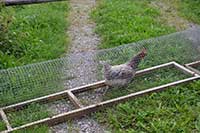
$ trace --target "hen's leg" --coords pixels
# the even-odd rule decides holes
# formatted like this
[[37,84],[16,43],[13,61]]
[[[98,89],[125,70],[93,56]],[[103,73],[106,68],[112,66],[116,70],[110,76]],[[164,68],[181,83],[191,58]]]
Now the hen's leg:
[[111,87],[107,85],[104,90],[102,95],[104,96],[107,92],[110,88],[111,90]]

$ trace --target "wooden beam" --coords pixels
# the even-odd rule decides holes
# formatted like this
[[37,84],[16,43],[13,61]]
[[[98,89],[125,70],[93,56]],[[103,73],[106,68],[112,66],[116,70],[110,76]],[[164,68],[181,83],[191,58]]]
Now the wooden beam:
[[5,113],[1,108],[0,110],[0,114],[4,123],[5,123],[8,131],[11,130],[12,130],[12,128]]
[[188,69],[185,67],[175,62],[173,62],[173,63],[177,69],[181,70],[182,72],[188,75],[193,76],[195,75],[195,72],[194,72],[189,69]]
[[45,124],[51,126],[60,123],[64,122],[69,119],[76,118],[74,117],[79,117],[92,112],[96,111],[105,107],[111,106],[117,103],[120,103],[129,100],[129,99],[138,97],[143,95],[148,94],[155,92],[162,91],[170,87],[180,84],[190,82],[195,80],[200,79],[200,76],[196,77],[193,77],[181,80],[163,85],[156,87],[155,87],[145,90],[134,93],[128,94],[130,95],[123,96],[109,100],[96,104],[95,104],[81,108],[74,110],[61,114],[51,117],[37,121],[31,123],[18,127],[12,129],[11,131],[14,131],[26,128],[32,127],[36,125]]
[[63,1],[65,0],[5,0],[2,2],[4,2],[6,6],[22,5],[29,4],[36,4],[50,2],[54,2]]
[[193,62],[186,64],[186,66],[197,67],[195,66],[200,66],[200,61],[197,61]]
[[194,68],[195,67],[200,66],[200,61],[196,61],[191,63],[185,64],[185,67],[189,69],[197,74],[197,76],[200,75],[200,71]]
[[8,112],[16,110],[24,107],[25,106],[34,102],[38,103],[38,102],[42,103],[43,102],[47,102],[56,100],[64,98],[68,97],[67,96],[67,94],[68,90],[66,90],[64,91],[59,92],[52,94],[48,95],[33,99],[22,102],[7,106],[2,108],[5,112]]
[[198,75],[200,75],[200,71],[190,66],[186,65],[184,66],[186,67],[197,74]]
[[167,63],[159,65],[152,67],[142,70],[137,71],[135,76],[142,76],[143,75],[151,72],[165,67],[170,67],[174,65],[174,62],[171,62]]
[[74,93],[80,93],[93,89],[104,87],[106,86],[105,81],[106,80],[101,80],[103,81],[100,81],[90,84],[78,87],[70,89],[71,92]]
[[70,100],[75,106],[76,108],[80,108],[83,107],[83,106],[74,94],[70,91],[67,92],[67,93]]
[[103,81],[95,82],[97,83],[89,84],[84,86],[78,87],[68,90],[66,90],[52,94],[48,95],[33,99],[22,102],[15,104],[4,107],[3,108],[4,111],[7,112],[13,111],[24,107],[25,106],[31,103],[35,102],[39,103],[38,102],[42,103],[40,102],[45,102],[61,99],[64,97],[66,97],[68,95],[68,91],[71,91],[73,93],[78,93],[86,91],[90,89],[100,88],[101,87],[106,86],[105,83],[104,79]]

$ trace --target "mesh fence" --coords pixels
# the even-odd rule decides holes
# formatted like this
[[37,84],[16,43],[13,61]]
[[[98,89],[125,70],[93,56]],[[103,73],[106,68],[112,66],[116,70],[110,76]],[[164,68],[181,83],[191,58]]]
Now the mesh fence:
[[[136,43],[133,43],[110,49],[98,51],[96,58],[98,65],[96,71],[97,79],[100,80],[104,79],[104,71],[101,71],[102,69],[101,61],[105,61],[112,65],[112,66],[121,64],[125,63],[130,60],[130,59],[144,48],[148,49],[147,50],[147,56],[140,63],[137,70],[139,70],[151,67],[165,63],[173,61],[183,65],[192,62],[196,61],[200,59],[200,27],[195,27],[197,28],[192,28],[182,32],[175,33],[168,35],[150,39],[140,41]],[[135,92],[147,89],[153,87],[180,80],[190,76],[184,74],[180,71],[173,67],[165,68],[157,70],[139,77],[135,77],[133,81],[124,87],[115,87],[107,89],[103,94],[102,99],[101,99],[93,100],[89,95],[96,96],[94,92],[87,93],[82,95],[80,94],[77,96],[82,100],[85,105],[90,105],[91,103],[95,103],[99,102],[103,99],[106,100],[117,97],[122,96]],[[84,98],[85,95],[89,97]]]
[[[196,27],[184,31],[156,38],[154,38],[133,43],[110,49],[93,51],[78,53],[74,53],[62,58],[44,62],[2,70],[0,70],[0,107],[12,104],[26,100],[42,96],[63,90],[83,85],[104,79],[104,73],[102,70],[102,61],[114,65],[122,64],[127,62],[145,47],[147,51],[147,56],[139,63],[138,70],[154,66],[172,61],[175,61],[181,64],[189,63],[195,61],[200,60],[200,27]],[[98,102],[104,99],[108,99],[156,86],[182,79],[188,77],[188,75],[186,75],[174,68],[164,68],[166,69],[159,70],[134,79],[130,84],[125,87],[121,87],[121,89],[115,89],[119,87],[115,87],[106,91],[88,92],[77,95],[83,104],[89,104]],[[53,104],[44,105],[42,106],[37,104],[31,105],[21,112],[16,113],[16,112],[10,114],[9,117],[14,126],[18,126],[39,119],[49,116],[49,114],[59,113],[73,109],[69,106],[66,105],[70,103],[66,100],[63,102],[56,102]],[[30,112],[38,113],[30,116]],[[23,114],[26,114],[30,117],[28,118]],[[57,109],[54,108],[61,108],[61,111]],[[48,109],[45,113],[44,109]]]
[[125,63],[128,61],[144,47],[146,48],[148,53],[144,60],[140,62],[138,69],[142,69],[153,66],[172,61],[175,61],[181,64],[192,62],[200,59],[200,27],[196,27],[191,29],[181,32],[137,42],[110,49],[70,54],[69,56],[62,58],[44,62],[28,65],[4,70],[0,70],[0,106],[3,106],[21,101],[48,94],[62,90],[67,89],[94,82],[103,79],[102,66],[100,62],[105,61],[112,65],[115,65]]

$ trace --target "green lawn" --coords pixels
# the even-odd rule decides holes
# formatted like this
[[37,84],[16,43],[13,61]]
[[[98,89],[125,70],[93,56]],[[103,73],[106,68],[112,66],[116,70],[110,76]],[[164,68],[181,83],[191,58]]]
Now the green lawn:
[[4,122],[0,119],[0,132],[6,130],[6,126]]
[[66,50],[68,46],[68,40],[66,32],[68,25],[67,20],[68,10],[68,6],[67,2],[59,2],[57,3],[50,3],[31,5],[11,7],[0,7],[0,21],[3,25],[2,29],[0,33],[1,37],[0,38],[0,69],[5,68],[28,64],[56,58],[60,57]]
[[[200,117],[199,113],[200,109],[200,98],[199,100],[200,92],[200,81],[197,82],[183,85],[175,87],[171,87],[170,90],[165,91],[161,93],[156,93],[146,96],[139,98],[134,99],[129,101],[124,104],[121,104],[97,113],[95,116],[97,120],[101,123],[105,124],[112,132],[130,133],[135,132],[135,133],[140,132],[200,132]],[[163,37],[161,42],[156,45],[157,47],[153,46],[154,42],[155,41],[151,41],[148,48],[149,53],[145,60],[141,63],[139,67],[140,69],[171,61],[174,60],[183,63],[191,62],[197,60],[190,53],[196,54],[199,52],[194,49],[189,49],[190,43],[185,41],[177,42],[173,40],[173,37],[167,37],[164,39]],[[135,92],[171,82],[189,77],[176,69],[168,68],[164,69],[158,70],[153,73],[150,73],[140,77],[135,78],[128,86],[119,88],[109,88],[103,98],[108,99],[114,98]],[[133,44],[133,48],[132,46],[125,48],[121,51],[114,49],[110,51],[105,54],[100,53],[100,59],[107,60],[111,60],[110,63],[113,64],[119,64],[129,59],[136,49]],[[176,44],[170,43],[169,39]],[[165,41],[169,43],[161,43]],[[186,54],[183,57],[182,53]],[[115,54],[119,57],[114,57]],[[140,44],[141,46],[144,42]]]
[[107,109],[105,111],[97,113],[96,117],[99,121],[106,124],[113,132],[129,133],[146,132],[196,132],[196,133],[200,132],[200,101],[199,97],[200,93],[199,86],[200,86],[200,82],[197,82],[189,84],[180,86],[171,88],[171,89],[161,93],[155,93],[144,97],[138,98],[117,106],[113,108]]
[[33,103],[35,104],[32,104],[25,108],[24,109],[15,111],[16,112],[7,113],[8,119],[10,123],[12,126],[13,127],[17,127],[31,122],[45,118],[50,117],[51,114],[52,113],[46,110],[47,106],[38,104]]
[[[35,5],[0,8],[0,21],[3,25],[3,29],[0,32],[0,69],[32,63],[56,58],[61,56],[67,48],[68,40],[66,37],[66,30],[68,25],[66,18],[68,11],[68,6],[65,1],[60,3],[41,4]],[[153,94],[124,103],[97,113],[95,116],[98,121],[107,125],[110,130],[114,132],[182,132],[200,132],[200,98],[200,89],[199,91],[200,82],[196,82],[190,84],[174,87],[164,92]],[[175,32],[175,29],[167,25],[163,24],[159,17],[160,13],[158,9],[151,7],[148,0],[138,1],[140,0],[102,0],[91,15],[97,24],[96,32],[101,36],[102,42],[99,48],[109,48],[132,42]],[[0,82],[2,85],[0,96],[0,106],[4,106],[10,104],[40,96],[64,89],[62,85],[62,73],[63,61],[57,62],[52,61],[37,65],[40,67],[28,66],[21,69],[16,69],[15,73],[7,73],[7,71],[2,72],[0,76]],[[183,36],[176,35],[152,41],[139,42],[137,46],[131,45],[123,49],[115,49],[104,52],[100,52],[99,57],[100,60],[109,60],[112,65],[123,63],[129,59],[144,46],[148,49],[148,55],[139,67],[141,69],[168,62],[173,60],[183,64],[194,61],[198,58],[198,51],[189,44],[192,43]],[[135,79],[127,88],[115,88],[111,89],[105,94],[104,99],[108,99],[134,92],[188,77],[174,69],[163,69]],[[46,111],[44,106],[33,104],[20,111],[9,113],[8,117],[13,127],[18,126],[40,119],[50,116],[51,112]],[[194,22],[199,23],[199,2],[185,0],[181,2],[178,0],[177,8],[181,16]],[[32,128],[31,130],[24,130],[18,132],[42,132],[47,133],[49,129],[45,126]],[[0,131],[5,129],[5,124],[0,121]],[[29,75],[24,74],[22,70],[26,70]],[[15,87],[10,88],[8,83]]]
[[[131,100],[127,102],[102,111],[95,114],[94,117],[101,123],[106,125],[111,132],[131,133],[146,132],[200,132],[200,98],[199,100],[200,92],[200,81],[175,87],[172,87],[168,90],[161,93],[157,93]],[[149,2],[145,0],[143,1],[137,1],[127,0],[123,1],[117,0],[102,0],[92,14],[93,19],[96,21],[97,25],[96,31],[102,38],[101,48],[109,48],[132,42],[134,42],[148,38],[170,33],[175,31],[175,29],[161,23],[162,21],[157,18],[160,10],[149,7]],[[139,65],[139,69],[141,69],[157,65],[171,61],[176,61],[182,64],[191,62],[199,59],[199,52],[192,44],[188,37],[191,33],[177,34],[144,41],[140,41],[134,44],[101,52],[98,55],[100,60],[106,60],[112,65],[124,63],[140,50],[143,46],[147,48],[148,54],[144,61]],[[134,92],[185,78],[188,77],[174,69],[163,69],[152,73],[136,78],[127,87],[121,88],[110,88],[105,95],[103,99],[109,99],[128,94],[129,93]],[[184,2],[180,6],[184,6]]]
[[[8,119],[12,127],[16,127],[36,121],[42,119],[52,116],[52,112],[46,110],[47,106],[48,105],[43,105],[34,103],[32,104],[31,104],[21,110],[18,110],[14,112],[7,113]],[[29,129],[25,129],[17,131],[15,132],[18,133],[47,133],[49,132],[49,128],[46,126],[36,126]]]
[[181,16],[189,20],[194,23],[200,24],[200,1],[198,0],[178,0],[174,1],[176,2],[177,9],[179,10]]
[[[64,76],[63,72],[63,68],[64,64],[62,59],[58,60],[55,60],[38,64],[25,66],[7,70],[0,71],[0,82],[1,86],[0,101],[0,107],[8,105],[38,97],[57,92],[64,89],[64,88],[63,84],[64,80],[68,80],[68,77]],[[65,77],[65,79],[62,78]]]
[[[32,106],[28,108],[30,109],[28,109],[24,110],[22,114],[22,110],[20,113],[13,113],[9,115],[9,119],[10,118],[14,119],[10,122],[12,122],[12,125],[18,125],[18,126],[24,123],[34,121],[32,120],[37,120],[43,118],[44,118],[49,115],[49,112],[45,112],[44,109],[39,111],[34,108],[39,105],[30,105]],[[14,132],[15,133],[49,133],[49,128],[46,126],[35,126],[35,127],[28,129],[19,130]],[[6,126],[5,123],[0,120],[0,132],[6,130]],[[37,112],[35,112],[33,115],[33,111],[38,111],[40,112],[35,113]],[[38,108],[42,109],[41,107]]]
[[160,36],[161,35],[170,33],[176,31],[173,28],[166,25],[162,24],[158,17],[160,13],[156,9],[149,6],[149,1],[145,0],[141,1],[137,0],[131,1],[133,0],[101,0],[103,1],[99,1],[99,5],[96,10],[94,10],[92,14],[92,18],[94,19],[97,24],[96,31],[100,36],[102,39],[102,44],[99,46],[102,48],[108,48],[117,46],[128,43],[134,42],[140,40],[146,39],[152,37]]
[[[49,3],[32,5],[20,6],[8,7],[0,6],[0,69],[18,66],[47,60],[54,59],[60,57],[67,51],[68,47],[68,38],[66,32],[68,27],[68,23],[67,19],[69,7],[68,6],[68,2],[58,2],[56,3]],[[0,98],[0,107],[4,106],[43,95],[55,92],[62,88],[60,81],[61,75],[62,61],[58,62],[54,61],[55,62],[48,62],[36,65],[40,67],[36,67],[31,65],[25,67],[10,74],[6,71],[1,71],[0,78],[1,89]],[[8,113],[8,117],[10,122],[13,127],[19,126],[33,121],[48,117],[50,114],[45,107],[35,104],[29,106],[26,108],[16,112]],[[18,132],[28,132],[33,133],[38,132],[47,133],[49,129],[46,127],[36,127],[29,130],[23,130]],[[5,130],[5,125],[0,121],[0,130]],[[27,73],[21,72],[26,69]],[[8,86],[12,84],[13,88]],[[49,71],[50,68],[53,71]]]

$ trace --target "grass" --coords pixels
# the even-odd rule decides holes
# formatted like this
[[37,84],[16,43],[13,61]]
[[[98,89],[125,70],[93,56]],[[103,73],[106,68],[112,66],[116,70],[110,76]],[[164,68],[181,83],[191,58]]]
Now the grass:
[[[199,104],[200,102],[199,98],[200,92],[199,88],[200,82],[196,82],[196,83],[174,87],[169,90],[165,91],[161,93],[154,93],[150,95],[132,100],[123,104],[120,104],[112,108],[109,108],[103,111],[96,113],[94,117],[101,123],[105,124],[112,132],[122,133],[137,132],[199,132],[200,116],[199,114],[200,108]],[[186,78],[188,78],[188,76],[172,68],[164,68],[166,69],[157,70],[153,73],[148,74],[140,77],[135,78],[129,85],[123,88],[109,88],[109,89],[104,96],[104,100],[106,100],[129,94],[135,92],[143,90],[168,83]]]
[[[0,33],[0,69],[32,63],[56,58],[61,56],[67,48],[68,44],[68,39],[66,34],[66,30],[68,26],[66,18],[68,14],[68,3],[64,2],[60,2],[56,3],[48,3],[42,4],[21,6],[11,7],[0,7],[0,22],[2,25],[2,29]],[[5,71],[1,71],[0,78],[1,87],[0,92],[0,106],[4,106],[10,104],[37,97],[57,91],[62,89],[61,82],[61,77],[62,61],[58,62],[54,61],[52,62],[48,62],[44,64],[31,65],[16,69],[13,73],[12,70]]]
[[200,71],[200,65],[197,66],[192,68],[198,69],[196,70]]
[[[121,133],[128,132],[126,133],[149,132],[200,132],[200,103],[199,97],[200,93],[199,87],[200,82],[198,81],[193,83],[172,87],[168,90],[161,93],[154,93],[150,95],[132,100],[97,113],[94,116],[99,122],[104,124],[113,132]],[[148,1],[135,1],[127,0],[123,1],[117,0],[104,0],[99,2],[99,6],[94,11],[92,15],[97,24],[96,32],[103,38],[100,48],[108,48],[131,42],[165,34],[175,31],[174,29],[166,25],[162,24],[162,20],[156,19],[159,15],[159,10],[149,7]],[[115,48],[105,51],[99,53],[99,59],[108,61],[112,65],[124,63],[140,50],[143,46],[147,48],[148,54],[144,61],[140,62],[139,69],[141,69],[172,61],[176,61],[182,64],[188,63],[199,59],[199,53],[195,46],[193,47],[192,43],[187,39],[190,33],[181,34],[177,33],[172,35],[144,41],[140,41],[134,44],[126,45],[119,48]],[[129,93],[134,92],[174,81],[185,78],[187,78],[187,76],[173,69],[162,69],[153,74],[152,73],[141,77],[135,78],[131,84],[126,87],[109,89],[103,98],[105,99],[109,99],[128,94]]]
[[[60,57],[65,53],[68,47],[68,38],[66,32],[68,25],[67,17],[68,13],[68,2],[59,2],[57,3],[48,3],[42,4],[21,6],[11,7],[0,7],[0,22],[2,25],[0,33],[0,69],[18,66],[53,59]],[[41,96],[47,94],[52,93],[59,90],[63,88],[61,84],[61,79],[62,61],[58,62],[54,61],[52,62],[46,62],[45,67],[43,66],[44,64],[31,65],[20,68],[16,68],[14,72],[13,69],[6,70],[1,71],[0,78],[1,87],[0,92],[0,107],[10,104]],[[10,121],[12,126],[15,127],[47,117],[51,115],[51,112],[47,111],[45,107],[38,104],[32,104],[26,108],[15,112],[8,113],[9,122]],[[49,132],[49,128],[45,126],[35,127],[30,129],[18,131],[17,132],[25,132],[32,133],[39,132],[45,133]],[[0,127],[4,128],[3,127],[3,123]]]
[[6,36],[0,40],[4,44],[0,46],[1,50],[0,51],[0,69],[22,65],[52,59],[60,57],[66,50],[68,46],[68,39],[66,34],[66,30],[68,26],[66,18],[68,14],[68,4],[65,2],[61,2],[57,3],[50,3],[31,5],[12,7],[1,7],[1,13],[2,13],[1,17],[4,16],[3,22],[5,22],[4,27],[4,35],[6,32]]
[[[66,3],[52,3],[47,4],[4,8],[2,11],[5,21],[4,27],[5,33],[1,40],[4,44],[0,52],[0,68],[6,68],[56,58],[62,55],[67,48],[67,41],[65,31],[67,27],[65,16],[67,15],[68,7]],[[154,94],[125,103],[99,113],[95,116],[100,122],[105,123],[115,132],[200,132],[200,116],[198,112],[200,111],[199,97],[200,93],[198,89],[200,82],[196,82],[191,84],[179,86],[158,94]],[[96,21],[97,25],[96,31],[102,38],[101,48],[108,48],[118,46],[122,44],[170,33],[176,31],[172,27],[162,24],[158,17],[160,14],[159,10],[149,6],[149,1],[113,0],[102,0],[97,8],[92,14],[93,19]],[[0,81],[5,87],[0,95],[0,106],[2,106],[40,96],[55,91],[54,89],[63,88],[58,85],[61,80],[60,68],[63,64],[59,64],[53,68],[48,63],[48,68],[44,68],[43,72],[38,71],[37,68],[27,68],[29,75],[20,75],[22,70],[27,70],[23,68],[15,73],[8,73],[13,75],[7,77],[3,75]],[[158,40],[161,42],[141,42],[140,48],[144,44],[148,49],[149,54],[145,60],[140,65],[140,69],[153,66],[173,60],[185,63],[192,61],[196,59],[195,55],[198,53],[195,49],[190,47],[190,43],[187,39],[179,40],[175,37]],[[108,99],[123,95],[140,90],[174,81],[185,77],[186,76],[172,69],[165,69],[152,74],[137,78],[126,88],[119,88],[113,91],[109,90],[103,99]],[[24,109],[14,112],[8,114],[9,119],[13,127],[21,125],[50,116],[51,112],[45,110],[45,107],[38,104],[33,104]],[[107,56],[101,55],[101,59],[111,60],[111,64],[120,64],[129,59],[136,52],[136,48],[132,47],[120,52],[116,54],[112,51]],[[198,10],[192,10],[192,7],[198,7],[198,3],[192,2],[185,0],[179,8],[181,14],[193,21],[198,22]],[[44,126],[33,128],[29,130],[23,130],[18,132],[48,132],[48,127]],[[14,86],[9,91],[6,80]],[[0,130],[4,128],[4,124],[0,122]],[[23,82],[27,78],[28,83]],[[51,72],[45,70],[56,70]],[[4,75],[9,75],[5,71]],[[185,56],[181,56],[183,52]]]
[[200,9],[199,11],[200,5],[200,1],[196,0],[176,0],[175,3],[176,1],[177,8],[179,11],[181,16],[182,16],[194,23],[200,24]]
[[0,122],[0,132],[6,130],[6,125],[1,119]]
[[1,86],[0,101],[0,106],[4,106],[19,102],[30,99],[38,97],[56,92],[64,89],[63,82],[63,80],[68,80],[66,76],[66,79],[61,79],[65,76],[62,72],[63,68],[63,60],[56,60],[54,61],[48,62],[32,65],[17,68],[13,69],[5,70],[0,72],[0,82]]
[[[12,127],[17,127],[31,122],[45,118],[51,116],[52,113],[51,112],[46,110],[46,105],[42,105],[33,103],[34,104],[31,104],[21,110],[18,110],[14,112],[7,113],[8,119]],[[49,131],[49,127],[42,125],[44,126],[35,126],[31,128],[27,129],[20,130],[13,132],[16,133],[48,133]],[[2,131],[6,130],[6,126],[4,122],[0,121],[0,131]]]
[[46,126],[35,126],[35,127],[28,129],[20,130],[13,132],[16,133],[49,133],[50,132],[48,127]]
[[103,40],[101,45],[99,46],[102,48],[108,48],[113,47],[132,42],[158,36],[165,34],[167,34],[175,31],[175,29],[169,26],[162,24],[158,17],[160,15],[159,11],[149,5],[149,1],[145,0],[141,1],[137,0],[134,1],[130,0],[104,0],[100,1],[99,5],[96,10],[94,10],[92,14],[92,18],[94,19],[97,24],[96,32],[101,36],[102,40]]
[[95,114],[100,122],[105,123],[115,132],[125,132],[129,133],[136,132],[200,132],[200,116],[198,112],[200,111],[200,104],[199,96],[200,92],[198,88],[199,88],[200,82],[195,82],[195,83],[174,87],[164,92],[160,93],[156,93],[127,102],[125,104],[121,104],[113,108],[108,109],[102,112]]
[[[185,35],[181,33],[176,33],[171,35],[165,36],[158,38],[149,39],[149,40],[140,41],[136,43],[131,44],[122,46],[123,47],[118,47],[104,51],[99,52],[98,55],[99,60],[103,60],[108,61],[111,65],[115,65],[125,63],[129,60],[139,51],[145,46],[148,52],[148,53],[144,60],[139,64],[139,69],[142,69],[165,63],[172,61],[175,61],[181,64],[184,64],[189,63],[195,61],[199,59],[198,49],[196,49],[195,45],[193,48],[192,43],[192,42],[187,39],[188,34],[190,34],[190,31],[189,33],[185,33]],[[182,53],[184,53],[184,57],[183,55]]]
[[51,117],[51,112],[47,111],[46,109],[47,107],[45,105],[35,104],[36,103],[32,104],[25,108],[21,110],[17,110],[17,111],[6,114],[8,115],[8,119],[10,122],[12,126],[13,127],[17,127],[34,121],[49,117],[50,115]]

